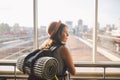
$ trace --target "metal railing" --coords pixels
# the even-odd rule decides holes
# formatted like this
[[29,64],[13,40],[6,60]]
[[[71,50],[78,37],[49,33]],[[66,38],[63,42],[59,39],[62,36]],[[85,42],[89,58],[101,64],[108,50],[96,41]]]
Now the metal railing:
[[[78,67],[79,68],[87,68],[85,67],[89,68],[93,67],[91,68],[103,68],[103,72],[102,73],[100,72],[94,71],[96,72],[91,72],[90,70],[83,72],[85,73],[77,71],[76,75],[72,76],[74,75],[70,75],[70,78],[74,80],[75,78],[75,80],[77,79],[81,80],[79,79],[87,79],[91,78],[94,79],[92,78],[97,79],[108,79],[112,80],[112,79],[116,80],[114,79],[118,79],[120,80],[120,69],[118,69],[118,71],[117,72],[113,71],[115,73],[113,74],[111,73],[112,71],[111,72],[107,72],[106,69],[108,68],[120,68],[120,62],[117,62],[103,61],[104,62],[100,61],[99,62],[97,61],[96,63],[88,62],[84,61],[86,62],[75,61],[74,63],[76,68]],[[0,66],[6,66],[11,67],[12,65],[13,69],[14,70],[7,70],[4,68],[5,69],[0,69],[0,78],[9,79],[11,78],[15,80],[19,78],[20,79],[26,79],[28,76],[24,74],[18,70],[17,71],[16,65],[16,61],[14,60],[0,60]]]
[[[111,79],[109,80],[114,79],[120,79],[120,62],[105,61],[98,61],[94,63],[89,61],[84,61],[86,62],[81,61],[83,62],[77,61],[75,63],[74,61],[75,67],[77,67],[82,68],[80,67],[84,68],[88,67],[86,68],[95,68],[93,69],[98,68],[103,68],[103,73],[101,70],[100,72],[96,70],[92,72],[89,70],[84,73],[84,75],[83,79],[85,77],[86,79],[88,75],[89,76],[92,78],[99,79],[97,78],[102,79]],[[79,72],[75,74],[77,75],[73,76],[73,79],[77,78],[81,79],[79,78],[83,76],[80,75],[80,72],[76,71]],[[115,71],[112,69],[111,70],[110,72],[106,71],[107,67],[108,68],[117,68],[117,71]],[[85,75],[86,73],[87,75],[86,77]],[[75,77],[76,76],[78,77]]]
[[[13,80],[20,79],[26,79],[28,76],[24,74],[18,70],[17,69],[16,64],[16,60],[0,60],[0,67],[3,67],[1,68],[0,69],[0,80],[3,79],[3,80],[10,79],[15,79]],[[6,68],[7,67],[9,68]]]

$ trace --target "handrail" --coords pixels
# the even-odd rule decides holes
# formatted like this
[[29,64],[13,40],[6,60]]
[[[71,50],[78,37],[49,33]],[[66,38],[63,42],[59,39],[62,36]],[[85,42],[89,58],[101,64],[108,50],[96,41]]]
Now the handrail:
[[[95,63],[88,61],[74,61],[75,67],[92,67],[97,68],[95,67],[100,67],[104,69],[103,75],[103,79],[107,78],[106,77],[106,68],[109,68],[107,67],[112,68],[110,67],[120,68],[120,62],[116,62],[106,61],[98,61]],[[0,66],[14,66],[14,71],[11,71],[15,73],[11,74],[14,76],[12,77],[16,79],[14,80],[16,80],[18,73],[19,72],[21,72],[16,70],[17,69],[16,66],[16,60],[0,60]],[[7,74],[3,73],[5,74],[4,77],[6,76],[6,78],[8,78],[10,77],[5,75]],[[3,75],[0,76],[1,78],[2,76]],[[120,70],[119,73],[120,75]],[[70,77],[71,78],[74,76]],[[88,74],[87,72],[86,74]],[[98,71],[98,73],[99,73],[99,72]],[[117,73],[118,73],[118,72],[117,71]],[[85,74],[85,73],[84,72],[84,74]],[[101,74],[101,73],[100,72],[100,74]],[[21,73],[21,75],[22,75],[22,74]],[[11,75],[10,76],[11,78]],[[19,76],[20,76],[20,75],[19,74]],[[77,76],[78,76],[78,75],[77,74]],[[22,79],[22,76],[21,77]],[[23,75],[23,77],[24,77],[24,76]]]
[[11,78],[9,77],[14,77],[15,79],[16,80],[16,72],[17,74],[16,67],[16,60],[0,60],[0,67],[1,65],[8,66],[14,66],[14,72],[13,70],[14,74],[13,76],[9,75],[10,76],[7,75],[3,75],[5,76],[1,75],[3,77]]
[[16,62],[18,61],[14,60],[6,60],[2,59],[1,61],[0,59],[0,65],[9,65],[16,66]]
[[110,61],[96,61],[95,63],[88,61],[74,61],[75,66],[78,67],[120,67],[120,62],[114,61],[116,62]]
[[[94,63],[89,61],[83,61],[85,62],[81,61],[83,62],[78,61],[74,61],[75,67],[100,67],[104,69],[103,74],[103,79],[107,78],[106,77],[106,68],[109,68],[107,67],[112,68],[110,67],[114,68],[112,67],[116,68],[120,68],[120,62],[116,62],[108,61],[98,61]],[[119,72],[120,72],[120,71],[119,70]]]

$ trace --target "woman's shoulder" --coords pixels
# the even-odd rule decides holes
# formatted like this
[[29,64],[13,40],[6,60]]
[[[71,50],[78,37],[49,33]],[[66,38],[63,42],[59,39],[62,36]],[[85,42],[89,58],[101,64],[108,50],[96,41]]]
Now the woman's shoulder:
[[60,45],[60,50],[67,50],[69,49],[65,46],[67,45],[62,45],[61,47]]
[[68,48],[64,45],[62,45],[59,50],[60,50],[60,54],[62,55],[66,55],[66,57],[69,53],[70,55],[70,52]]

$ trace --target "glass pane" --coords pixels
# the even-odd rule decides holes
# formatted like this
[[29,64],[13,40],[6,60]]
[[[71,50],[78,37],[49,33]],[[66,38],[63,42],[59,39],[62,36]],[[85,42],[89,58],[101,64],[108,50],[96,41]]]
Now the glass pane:
[[21,55],[25,54],[26,53],[30,50],[31,47],[32,49],[33,41],[33,1],[31,0],[0,0],[0,59],[6,59],[10,60],[11,59],[15,59]]
[[103,59],[103,56],[100,61],[102,60],[104,61],[108,60],[106,61],[120,61],[120,40],[119,42],[120,38],[120,8],[119,10],[120,6],[120,0],[97,0],[99,1],[98,12],[98,22],[99,20],[98,27],[98,52],[102,55],[104,55],[106,59]]
[[[74,61],[92,61],[92,41],[92,29],[94,16],[93,12],[94,8],[94,0],[41,0],[43,1],[38,0],[38,16],[39,22],[38,20],[39,28],[39,38],[42,38],[46,36],[46,38],[48,37],[45,31],[46,27],[47,26],[48,26],[50,22],[54,21],[58,21],[60,20],[68,26],[69,34],[69,39],[67,45],[70,50]],[[39,45],[41,45],[41,39],[39,42]]]

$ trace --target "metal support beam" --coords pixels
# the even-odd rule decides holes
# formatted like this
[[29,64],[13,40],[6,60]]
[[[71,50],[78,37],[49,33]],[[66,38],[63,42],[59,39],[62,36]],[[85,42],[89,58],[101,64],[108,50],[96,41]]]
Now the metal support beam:
[[34,42],[33,43],[34,47],[32,48],[37,49],[38,47],[38,4],[37,6],[38,1],[37,0],[33,0],[33,18],[34,30],[33,29],[34,35]]
[[96,60],[94,59],[96,59],[95,55],[97,51],[97,32],[98,20],[98,0],[95,0],[95,16],[94,21],[93,34],[93,62],[94,64]]

